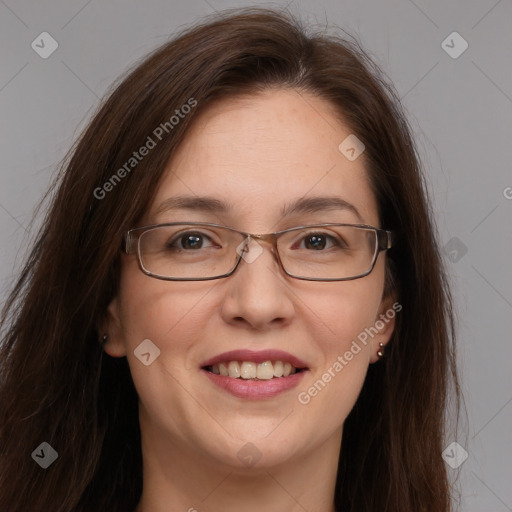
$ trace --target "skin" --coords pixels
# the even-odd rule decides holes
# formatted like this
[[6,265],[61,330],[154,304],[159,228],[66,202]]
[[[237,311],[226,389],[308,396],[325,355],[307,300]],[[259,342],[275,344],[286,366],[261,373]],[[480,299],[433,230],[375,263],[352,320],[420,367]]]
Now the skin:
[[[352,409],[361,390],[369,364],[378,361],[379,342],[387,344],[395,324],[392,319],[362,349],[306,406],[297,401],[299,392],[308,390],[366,328],[373,325],[394,303],[393,297],[383,298],[386,252],[380,253],[373,272],[364,278],[342,282],[305,282],[284,275],[267,244],[261,244],[265,251],[251,263],[243,262],[230,278],[200,282],[169,282],[148,277],[139,269],[135,255],[123,255],[120,290],[108,309],[106,353],[114,357],[127,357],[139,398],[143,461],[143,494],[136,512],[202,511],[298,511],[333,512],[334,487],[344,420]],[[364,166],[364,154],[351,163],[338,149],[338,145],[352,132],[333,115],[333,107],[324,100],[295,90],[270,90],[256,96],[231,98],[210,105],[195,121],[183,143],[171,158],[154,200],[140,225],[178,221],[198,221],[218,223],[253,233],[267,233],[299,225],[326,222],[361,223],[351,211],[333,210],[281,218],[281,206],[301,197],[338,195],[356,207],[364,223],[380,227],[376,204]],[[200,363],[217,354],[239,348],[256,350],[282,349],[307,362],[309,370],[298,386],[271,399],[257,400],[239,399],[213,385],[200,371]],[[232,213],[218,214],[182,210],[155,215],[162,200],[179,195],[210,195],[234,204]],[[143,339],[150,339],[162,354],[149,366],[142,365],[133,352]],[[250,468],[236,454],[247,443],[252,443],[262,458]]]

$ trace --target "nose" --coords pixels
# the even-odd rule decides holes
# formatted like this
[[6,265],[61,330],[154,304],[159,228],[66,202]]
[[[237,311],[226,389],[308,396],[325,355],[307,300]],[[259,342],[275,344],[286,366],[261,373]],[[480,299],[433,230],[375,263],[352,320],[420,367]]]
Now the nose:
[[226,293],[222,306],[222,316],[227,323],[247,328],[261,330],[286,325],[291,321],[295,310],[292,299],[293,295],[290,289],[288,279],[279,264],[270,241],[257,241],[250,238],[237,269],[234,274],[227,278],[225,284]]

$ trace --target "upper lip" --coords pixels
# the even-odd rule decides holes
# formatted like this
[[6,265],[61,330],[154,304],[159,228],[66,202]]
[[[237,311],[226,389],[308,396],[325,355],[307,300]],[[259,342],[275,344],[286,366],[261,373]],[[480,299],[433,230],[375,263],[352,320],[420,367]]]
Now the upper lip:
[[307,364],[302,360],[291,354],[281,350],[264,350],[260,351],[244,350],[240,349],[222,353],[207,360],[201,363],[201,367],[212,366],[216,364],[233,361],[244,361],[257,363],[261,363],[267,361],[276,361],[289,362],[296,368],[307,368]]

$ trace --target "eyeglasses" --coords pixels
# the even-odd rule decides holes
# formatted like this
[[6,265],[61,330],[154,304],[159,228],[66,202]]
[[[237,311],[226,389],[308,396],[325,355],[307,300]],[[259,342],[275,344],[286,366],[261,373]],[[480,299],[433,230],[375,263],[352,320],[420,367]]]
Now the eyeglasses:
[[379,253],[392,247],[392,233],[369,225],[327,223],[295,227],[268,234],[253,234],[240,231],[229,227],[211,223],[190,222],[160,224],[131,229],[125,234],[124,247],[127,254],[136,252],[140,268],[147,275],[158,279],[174,281],[194,281],[220,279],[232,275],[238,267],[242,259],[251,264],[264,250],[258,242],[272,243],[272,251],[284,272],[292,278],[314,281],[340,281],[361,278],[369,274],[373,269]]

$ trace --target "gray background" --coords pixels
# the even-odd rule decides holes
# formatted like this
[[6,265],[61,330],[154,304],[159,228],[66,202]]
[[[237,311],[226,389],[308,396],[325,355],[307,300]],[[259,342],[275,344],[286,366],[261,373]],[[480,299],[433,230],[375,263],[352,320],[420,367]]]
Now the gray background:
[[[447,444],[458,439],[470,456],[460,467],[461,509],[466,512],[502,512],[512,510],[511,436],[512,414],[511,358],[512,274],[510,269],[512,204],[512,124],[512,0],[450,1],[403,0],[325,1],[290,2],[289,9],[313,23],[337,25],[356,35],[393,82],[400,95],[414,129],[432,193],[440,235],[453,281],[459,320],[459,356],[463,387],[468,409],[468,436],[447,440]],[[35,230],[28,232],[28,225],[36,206],[58,165],[112,81],[132,63],[172,35],[174,31],[216,10],[252,4],[241,1],[207,0],[151,1],[48,0],[44,1],[0,0],[0,38],[3,51],[0,76],[1,148],[0,197],[0,298],[3,302]],[[50,33],[60,46],[51,56],[43,60],[30,45],[44,30]],[[450,57],[440,44],[455,30],[468,42],[469,48],[457,58]],[[258,5],[285,6],[285,1]],[[460,41],[446,43],[459,50]]]

